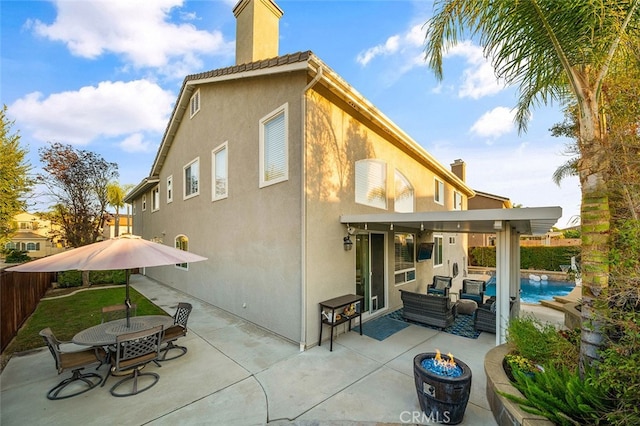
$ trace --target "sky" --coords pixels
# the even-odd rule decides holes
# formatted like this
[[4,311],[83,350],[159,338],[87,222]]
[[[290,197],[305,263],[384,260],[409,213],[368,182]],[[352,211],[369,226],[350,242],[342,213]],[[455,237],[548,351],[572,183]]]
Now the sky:
[[[120,185],[137,184],[148,175],[185,75],[235,65],[235,20],[232,10],[237,0],[199,0],[107,1],[85,0],[27,1],[0,0],[1,47],[0,101],[8,107],[7,117],[14,122],[12,130],[21,135],[21,147],[28,150],[28,160],[37,173],[42,165],[37,151],[55,141],[97,153],[107,161],[118,163]],[[434,12],[432,0],[275,0],[284,13],[280,23],[280,55],[310,50],[447,168],[458,158],[466,162],[466,182],[472,189],[504,197],[523,207],[561,206],[564,214],[555,225],[561,229],[572,225],[580,210],[580,187],[576,177],[565,178],[558,187],[552,180],[553,171],[570,159],[564,152],[570,140],[551,136],[549,128],[563,121],[563,104],[545,105],[534,108],[526,133],[520,133],[513,119],[519,91],[497,80],[490,62],[474,39],[461,40],[447,51],[443,65],[444,79],[440,82],[428,67],[424,52],[425,24]]]

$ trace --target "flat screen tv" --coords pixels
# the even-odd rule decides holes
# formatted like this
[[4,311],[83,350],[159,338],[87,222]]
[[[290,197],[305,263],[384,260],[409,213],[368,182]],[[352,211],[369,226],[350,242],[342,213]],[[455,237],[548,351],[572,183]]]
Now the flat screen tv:
[[428,242],[426,243],[420,243],[416,254],[416,261],[419,262],[425,261],[431,259],[432,257],[433,250],[434,244],[433,242]]

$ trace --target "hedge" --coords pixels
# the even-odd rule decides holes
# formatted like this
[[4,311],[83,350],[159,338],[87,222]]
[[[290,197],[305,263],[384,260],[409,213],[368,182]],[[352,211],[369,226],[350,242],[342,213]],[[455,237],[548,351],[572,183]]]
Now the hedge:
[[[581,249],[579,246],[553,247],[520,247],[521,269],[545,270],[550,271],[561,271],[560,265],[570,265],[572,256],[579,257]],[[469,261],[471,266],[496,267],[496,247],[471,247],[469,250]]]

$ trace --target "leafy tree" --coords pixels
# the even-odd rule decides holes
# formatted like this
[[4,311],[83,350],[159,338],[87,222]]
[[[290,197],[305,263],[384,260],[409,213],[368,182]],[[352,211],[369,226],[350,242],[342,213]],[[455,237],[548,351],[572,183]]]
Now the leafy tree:
[[55,201],[53,208],[53,214],[56,222],[61,226],[68,244],[72,247],[78,247],[95,242],[100,235],[108,203],[107,190],[108,183],[117,178],[117,164],[107,162],[100,156],[92,152],[74,149],[71,145],[66,145],[59,143],[54,143],[48,147],[40,149],[40,158],[44,165],[43,169],[48,175],[40,174],[37,179],[48,188],[50,194]]
[[6,116],[7,108],[5,104],[0,112],[0,247],[4,245],[14,230],[12,224],[13,216],[27,208],[25,196],[30,192],[34,182],[29,176],[31,166],[25,159],[27,151],[20,147],[20,137],[18,133],[10,133],[14,122],[9,120]]
[[[636,53],[640,28],[639,0],[581,1],[533,0],[523,1],[501,0],[441,0],[436,2],[436,12],[429,22],[426,38],[426,52],[430,65],[438,78],[442,78],[442,53],[462,35],[476,35],[484,49],[485,56],[491,58],[496,74],[508,84],[515,84],[520,88],[516,117],[520,131],[525,131],[532,107],[555,100],[576,101],[577,109],[579,159],[577,169],[582,191],[581,217],[582,239],[583,314],[581,361],[589,363],[598,357],[598,350],[603,340],[598,313],[594,306],[597,299],[605,297],[609,279],[609,250],[610,216],[608,190],[606,180],[609,169],[607,162],[608,139],[606,121],[602,111],[603,85],[614,58],[627,58]],[[620,60],[616,63],[623,67],[626,61]]]

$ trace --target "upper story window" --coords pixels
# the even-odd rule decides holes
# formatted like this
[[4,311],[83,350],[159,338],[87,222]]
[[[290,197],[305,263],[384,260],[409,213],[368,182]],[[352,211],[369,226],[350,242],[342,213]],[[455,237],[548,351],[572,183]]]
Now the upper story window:
[[383,209],[387,209],[386,184],[386,165],[383,161],[366,159],[357,161],[355,167],[355,199],[356,203],[362,204]]
[[156,186],[152,191],[152,211],[156,211],[159,210],[160,203],[159,186]]
[[433,260],[433,266],[442,266],[443,262],[443,237],[441,236],[434,236]]
[[434,201],[439,204],[443,205],[444,203],[444,185],[443,181],[439,180],[438,178],[434,178]]
[[200,91],[198,88],[193,94],[190,99],[190,118],[192,118],[200,109]]
[[395,284],[400,284],[416,280],[415,255],[415,239],[413,234],[403,233],[395,233],[394,238],[395,263],[394,267],[395,277]]
[[[180,249],[178,250],[188,251],[188,239],[189,238],[184,235],[178,235],[175,239],[175,248]],[[178,264],[174,265],[178,268],[183,269],[188,269],[188,263],[180,263],[182,264]]]
[[146,194],[143,194],[142,197],[142,211],[146,211],[146,207],[147,201]]
[[395,174],[395,197],[394,208],[396,212],[405,213],[409,213],[414,212],[414,190],[408,179],[396,169]]
[[171,203],[173,200],[173,179],[172,175],[171,175],[167,177],[166,185],[167,184],[166,194],[167,198],[167,203]]
[[228,196],[228,157],[227,153],[228,149],[228,142],[227,141],[212,151],[212,166],[213,164],[212,177],[213,180],[212,185],[213,190],[212,199],[213,201],[225,198]]
[[284,181],[288,179],[288,132],[287,128],[288,118],[288,104],[285,104],[260,120],[260,178],[259,187],[263,187]]
[[183,180],[184,184],[183,189],[183,199],[187,199],[199,195],[199,157],[193,160],[183,168]]
[[453,210],[462,210],[462,203],[463,197],[462,199],[462,194],[456,191],[454,191],[454,201]]

